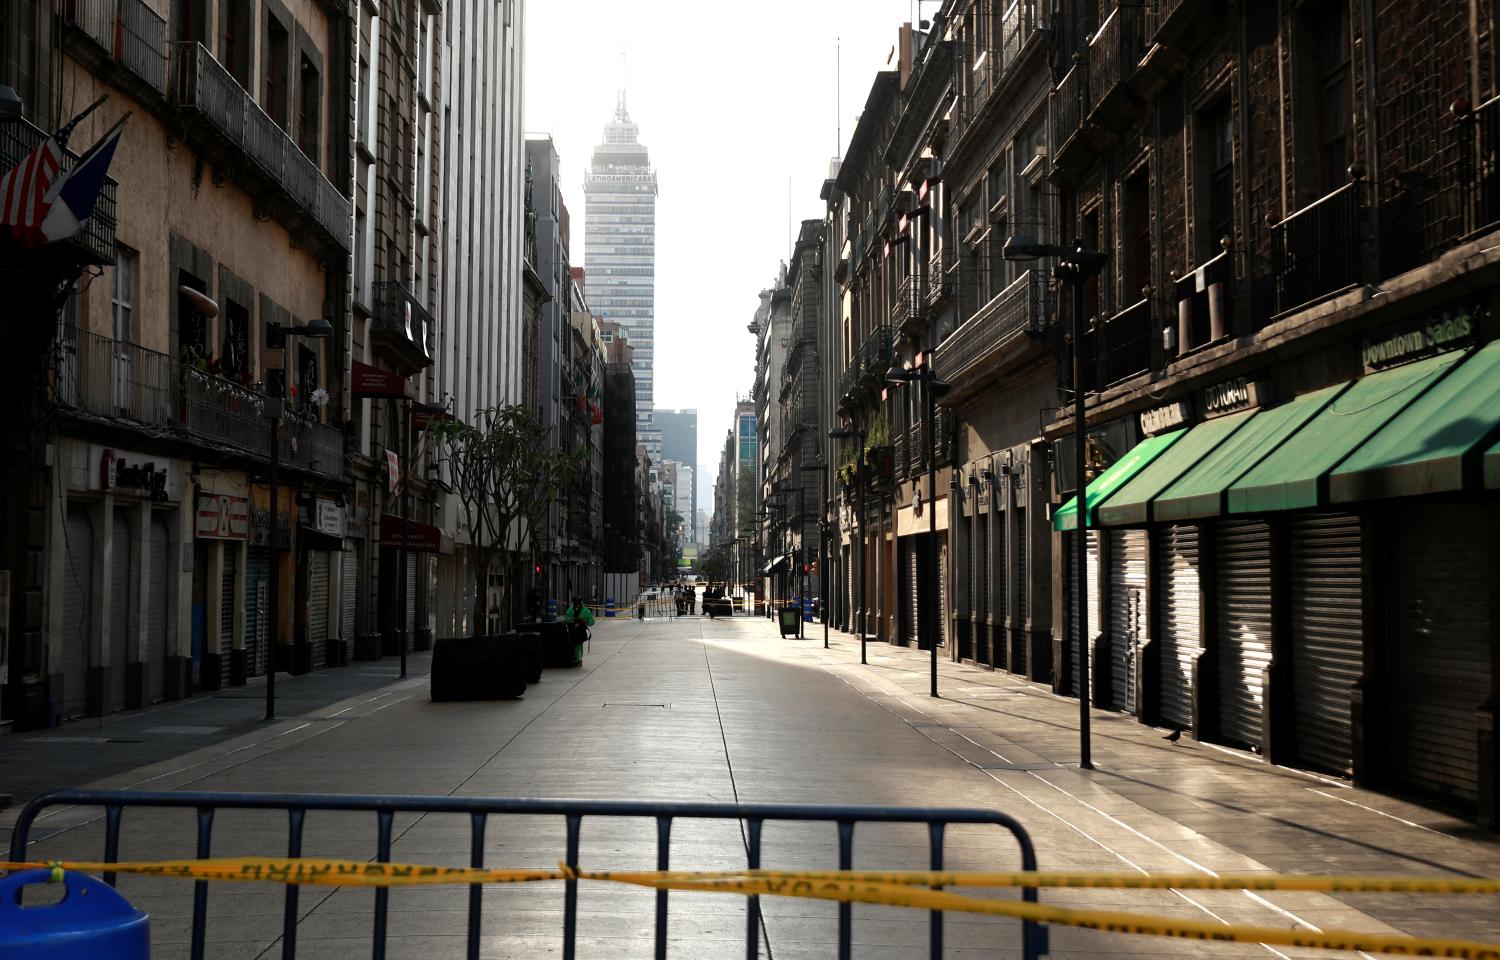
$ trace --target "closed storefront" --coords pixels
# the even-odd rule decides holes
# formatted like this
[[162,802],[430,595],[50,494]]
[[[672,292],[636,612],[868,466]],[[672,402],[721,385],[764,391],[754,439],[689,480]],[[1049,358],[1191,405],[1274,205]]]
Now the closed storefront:
[[[1079,674],[1081,663],[1079,627],[1084,622],[1079,607],[1079,595],[1075,588],[1077,561],[1077,532],[1069,532],[1062,536],[1065,595],[1067,622],[1068,692],[1076,696],[1084,687]],[[1086,640],[1090,640],[1099,634],[1101,625],[1096,614],[1099,608],[1099,530],[1088,529],[1086,546],[1088,623]]]
[[1294,515],[1288,522],[1288,599],[1293,665],[1293,692],[1296,752],[1301,764],[1343,775],[1352,772],[1351,723],[1351,695],[1363,668],[1363,637],[1361,527],[1359,518],[1351,514],[1317,514]]
[[988,543],[989,513],[981,513],[975,519],[973,526],[975,537],[972,554],[975,571],[971,596],[974,615],[975,658],[977,662],[989,665],[994,663],[991,638],[987,625],[989,615],[990,579],[991,575]]
[[1158,527],[1156,556],[1157,614],[1159,629],[1159,713],[1161,722],[1185,728],[1191,727],[1193,716],[1193,674],[1195,661],[1201,649],[1199,562],[1199,529],[1191,524]]
[[355,636],[358,596],[357,578],[358,564],[358,555],[352,551],[340,553],[341,571],[339,638],[348,644]]
[[110,580],[110,599],[107,666],[105,673],[108,678],[108,700],[104,708],[106,712],[122,709],[125,705],[126,665],[130,658],[130,645],[132,637],[132,615],[137,611],[132,589],[132,584],[136,551],[128,511],[124,508],[117,507],[113,510],[111,548],[107,574]]
[[309,553],[308,618],[308,636],[311,647],[312,666],[315,670],[325,666],[327,642],[329,635],[329,584],[331,568],[331,555],[328,551],[314,550]]
[[63,609],[60,670],[54,667],[51,672],[60,673],[63,687],[60,707],[63,718],[80,716],[87,710],[86,675],[91,660],[90,649],[96,630],[94,619],[94,527],[89,504],[70,501],[65,522],[65,552],[63,560],[63,584],[66,597]]
[[150,561],[147,600],[146,634],[143,644],[148,697],[150,701],[159,701],[165,697],[165,676],[170,597],[170,570],[171,532],[166,516],[159,511],[152,514],[149,538]]
[[239,543],[225,542],[221,544],[223,560],[221,574],[221,600],[219,608],[219,660],[221,689],[230,685],[234,636],[235,606],[239,598],[238,584],[239,580],[238,560],[240,552]]
[[265,674],[269,628],[269,599],[270,553],[268,548],[260,546],[247,547],[247,565],[245,581],[245,636],[246,670],[248,676],[258,676]]
[[946,538],[939,534],[940,540],[939,549],[939,601],[938,614],[935,618],[939,627],[938,643],[941,648],[947,646],[951,629],[946,611],[951,609],[949,599],[949,578],[948,546]]
[[1027,631],[1029,627],[1030,605],[1028,567],[1028,533],[1026,525],[1026,508],[1018,505],[1013,511],[1015,516],[1014,526],[1015,562],[1011,568],[1016,579],[1014,614],[1012,618],[1013,626],[1011,633],[1011,671],[1024,676],[1029,675],[1030,662],[1028,651]]
[[1473,508],[1458,504],[1409,503],[1392,512],[1388,580],[1391,723],[1390,736],[1393,775],[1401,784],[1468,804],[1477,801],[1479,782],[1476,710],[1491,696],[1490,605],[1490,545],[1487,526]]
[[1215,654],[1219,711],[1219,738],[1231,744],[1258,749],[1262,747],[1264,673],[1271,661],[1271,552],[1269,524],[1261,521],[1224,521],[1216,526]]
[[901,564],[902,573],[901,608],[901,629],[898,639],[904,644],[912,644],[919,635],[919,602],[921,578],[918,543],[917,537],[905,537],[900,540],[902,557]]
[[1145,637],[1147,574],[1147,552],[1146,533],[1142,530],[1119,530],[1108,533],[1109,652],[1112,708],[1133,714],[1138,712],[1136,693],[1139,648]]

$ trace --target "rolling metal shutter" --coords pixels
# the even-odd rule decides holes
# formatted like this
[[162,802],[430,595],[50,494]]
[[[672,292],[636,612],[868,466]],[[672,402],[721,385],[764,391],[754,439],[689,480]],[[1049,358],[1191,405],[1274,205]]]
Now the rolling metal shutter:
[[112,519],[113,535],[109,574],[111,585],[108,667],[109,687],[109,701],[106,705],[106,711],[123,709],[126,685],[126,666],[129,660],[129,648],[131,629],[131,616],[134,609],[131,586],[134,554],[130,525],[127,512],[122,508],[115,508]]
[[1290,613],[1297,754],[1301,763],[1344,775],[1352,774],[1352,746],[1351,693],[1363,670],[1363,644],[1361,530],[1359,517],[1345,514],[1312,514],[1293,516],[1289,523]]
[[341,586],[340,597],[341,601],[339,635],[341,640],[350,641],[354,638],[357,609],[358,589],[357,585],[358,557],[354,551],[341,553]]
[[1199,577],[1199,536],[1197,526],[1165,526],[1158,530],[1157,573],[1160,586],[1157,599],[1160,630],[1160,717],[1163,722],[1186,728],[1192,724],[1192,687],[1194,662],[1201,648]]
[[406,584],[404,598],[406,606],[404,621],[409,641],[416,624],[417,590],[417,564],[415,554],[408,553],[406,557]]
[[1220,713],[1218,734],[1228,742],[1258,750],[1262,747],[1264,673],[1271,661],[1271,552],[1269,524],[1261,521],[1228,521],[1218,524],[1215,535],[1217,555],[1216,624],[1217,668]]
[[936,616],[939,630],[938,641],[939,647],[946,647],[948,640],[950,627],[948,614],[950,610],[948,584],[948,545],[945,537],[939,534],[940,543],[936,546],[939,552],[939,604]]
[[1026,508],[1018,506],[1015,510],[1015,562],[1012,569],[1016,578],[1015,634],[1012,651],[1012,671],[1022,675],[1029,675],[1028,637],[1029,597],[1028,554],[1027,545]]
[[70,502],[67,511],[63,583],[67,601],[63,606],[62,643],[62,662],[59,669],[54,665],[49,665],[49,672],[61,673],[63,678],[62,714],[66,718],[81,716],[87,708],[86,678],[90,657],[90,646],[94,634],[93,615],[94,532],[88,505]]
[[310,651],[313,669],[318,669],[326,665],[326,644],[329,628],[329,597],[330,555],[328,551],[314,550],[309,553],[309,633]]
[[990,611],[990,591],[989,514],[977,514],[974,525],[975,537],[974,552],[976,575],[972,597],[972,606],[974,613],[974,655],[976,662],[993,666],[993,636],[986,629]]
[[1463,505],[1404,503],[1394,512],[1389,595],[1391,636],[1391,734],[1393,774],[1400,781],[1421,790],[1473,803],[1479,793],[1475,711],[1491,694],[1489,579],[1491,562],[1486,523],[1475,521],[1475,509]]
[[1145,601],[1147,590],[1147,555],[1146,534],[1144,530],[1116,530],[1109,533],[1109,594],[1112,707],[1133,714],[1137,712],[1136,683],[1139,647],[1145,633]]
[[915,644],[919,635],[919,598],[920,572],[919,553],[916,537],[910,536],[901,540],[901,551],[903,556],[902,573],[905,589],[900,592],[903,600],[901,615],[902,630],[900,640],[904,643]]
[[268,648],[267,644],[269,633],[269,596],[270,554],[267,547],[249,547],[247,551],[245,632],[246,670],[248,676],[258,676],[264,674]]
[[233,640],[234,605],[236,601],[237,565],[239,551],[238,542],[224,541],[220,543],[223,559],[220,613],[220,645],[221,689],[230,686]]
[[168,609],[170,601],[170,529],[164,514],[155,511],[152,517],[150,532],[150,559],[147,616],[144,660],[148,678],[148,697],[153,702],[164,699],[168,621]]
[[[1065,586],[1068,621],[1067,629],[1070,687],[1073,694],[1078,695],[1084,688],[1079,676],[1081,661],[1079,643],[1079,628],[1082,622],[1079,609],[1077,592],[1074,586],[1076,582],[1076,566],[1077,532],[1068,532],[1062,538],[1064,569],[1063,582]],[[1088,640],[1098,635],[1100,624],[1097,616],[1099,596],[1099,531],[1091,528],[1087,532],[1086,560],[1088,596]]]

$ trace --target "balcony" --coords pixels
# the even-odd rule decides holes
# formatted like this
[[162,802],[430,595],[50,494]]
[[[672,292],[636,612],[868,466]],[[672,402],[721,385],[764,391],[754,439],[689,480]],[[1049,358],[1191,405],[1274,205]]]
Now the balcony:
[[433,362],[429,345],[432,323],[431,315],[401,282],[388,281],[371,284],[374,314],[371,329],[375,346],[386,351],[392,359],[408,373],[430,366]]
[[927,279],[927,289],[928,307],[933,310],[939,309],[949,301],[953,295],[956,287],[956,274],[957,258],[951,251],[944,249],[935,254],[930,260]]
[[896,482],[903,482],[911,475],[910,466],[910,431],[896,433],[893,441],[894,455],[894,474]]
[[1225,251],[1207,261],[1191,272],[1177,279],[1174,284],[1176,304],[1176,325],[1178,352],[1184,354],[1225,337],[1228,328],[1230,296],[1234,280],[1233,260],[1229,252]]
[[158,96],[168,91],[167,36],[167,24],[165,19],[140,0],[65,0],[61,14],[63,21],[94,46],[93,56],[83,55],[91,68],[127,89],[141,85]]
[[[200,44],[193,42],[171,43],[174,95],[178,105],[201,120],[215,139],[249,160],[260,181],[260,203],[279,199],[283,205],[270,204],[275,211],[291,213],[287,227],[295,233],[302,226],[310,226],[341,251],[348,252],[352,245],[352,218],[350,202],[322,174],[316,163],[305,155],[281,126],[261,109],[249,92]],[[291,210],[282,209],[287,202]]]
[[1011,0],[993,20],[991,31],[980,46],[961,51],[957,67],[961,72],[954,112],[956,120],[956,137],[961,140],[972,126],[983,117],[998,93],[1008,87],[1012,78],[1018,74],[1018,66],[1036,29],[1036,0]]
[[953,410],[946,408],[936,409],[935,420],[934,454],[937,467],[952,465],[956,454],[956,433],[957,417]]
[[837,385],[837,394],[844,405],[852,405],[863,388],[879,382],[890,367],[892,360],[892,344],[890,327],[882,325],[874,329],[855,352],[849,364],[840,376]]
[[1465,171],[1462,177],[1467,233],[1473,234],[1500,225],[1500,97],[1496,97],[1473,110],[1464,126],[1465,135],[1462,139]]
[[70,326],[63,329],[58,340],[58,356],[54,395],[60,406],[77,412],[112,419],[124,419],[152,427],[167,427],[173,418],[171,400],[173,363],[168,355]]
[[[271,426],[265,415],[266,397],[257,391],[227,379],[208,374],[179,363],[179,429],[201,445],[213,450],[237,453],[259,461],[268,461],[271,453]],[[304,470],[330,477],[340,477],[344,471],[344,438],[341,431],[320,421],[309,412],[287,409],[278,436],[279,462],[290,468]]]
[[[117,208],[117,181],[107,177],[92,215],[82,225],[80,232],[68,240],[41,246],[35,255],[38,260],[62,260],[72,263],[107,265],[114,263]],[[10,171],[47,139],[48,133],[20,119],[0,124],[0,172]],[[59,175],[71,169],[79,156],[71,151],[65,151]]]
[[1091,39],[1086,54],[1089,69],[1086,98],[1086,114],[1095,124],[1118,131],[1126,125],[1135,113],[1130,107],[1137,103],[1127,89],[1145,51],[1143,8],[1137,4],[1116,6]]
[[891,311],[890,326],[901,334],[910,334],[918,331],[926,324],[928,303],[926,277],[919,273],[906,276],[899,285]]
[[1100,383],[1107,387],[1149,370],[1151,365],[1151,340],[1153,332],[1152,301],[1144,299],[1111,317],[1105,322],[1102,332],[1100,364]]
[[1052,114],[1053,134],[1052,141],[1059,157],[1066,153],[1073,139],[1080,134],[1088,108],[1088,62],[1079,59],[1058,84],[1052,96]]
[[1286,218],[1273,228],[1273,266],[1275,277],[1275,313],[1282,314],[1347,289],[1360,282],[1362,271],[1362,242],[1365,206],[1360,182],[1351,182]]
[[975,384],[987,374],[1004,368],[1007,363],[1024,355],[1047,326],[1047,287],[1038,271],[1028,270],[980,309],[966,322],[946,338],[935,351],[933,365],[938,374],[958,387]]

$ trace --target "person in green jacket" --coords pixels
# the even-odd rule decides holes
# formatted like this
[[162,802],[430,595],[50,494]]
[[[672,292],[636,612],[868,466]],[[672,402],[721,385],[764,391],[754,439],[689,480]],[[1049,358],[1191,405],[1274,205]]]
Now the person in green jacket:
[[575,595],[564,614],[564,621],[569,627],[569,633],[574,642],[574,663],[581,663],[583,658],[584,644],[590,637],[590,629],[595,623],[595,617],[591,609]]

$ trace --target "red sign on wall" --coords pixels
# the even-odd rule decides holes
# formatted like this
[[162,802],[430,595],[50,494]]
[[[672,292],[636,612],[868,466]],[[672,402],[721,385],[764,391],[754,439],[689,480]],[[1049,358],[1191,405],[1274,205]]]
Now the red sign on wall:
[[381,369],[354,360],[351,365],[351,391],[354,397],[359,398],[374,397],[407,398],[407,383],[405,378],[395,372]]
[[382,547],[400,548],[403,544],[403,527],[407,528],[407,535],[404,546],[408,550],[418,552],[440,552],[443,547],[443,535],[441,530],[435,526],[415,521],[404,521],[401,517],[387,513],[381,515],[380,530],[380,543]]
[[198,538],[237,540],[248,540],[250,524],[250,502],[246,498],[224,495],[205,494],[198,497],[195,531]]

